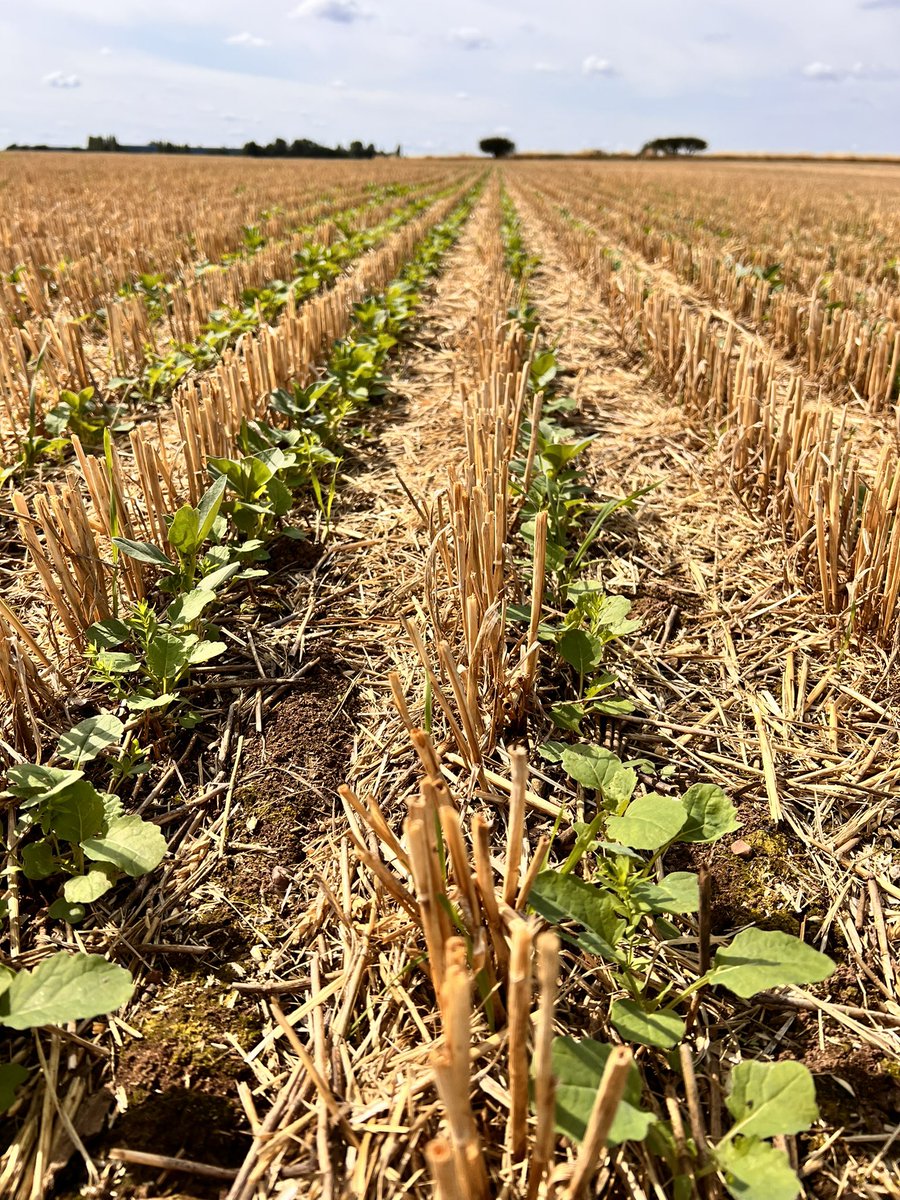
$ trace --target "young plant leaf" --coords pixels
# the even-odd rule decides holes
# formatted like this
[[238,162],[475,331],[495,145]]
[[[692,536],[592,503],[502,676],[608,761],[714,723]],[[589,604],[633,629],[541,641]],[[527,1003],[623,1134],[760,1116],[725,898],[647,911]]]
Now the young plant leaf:
[[157,681],[176,682],[187,668],[190,660],[189,649],[183,636],[162,632],[156,635],[147,650],[146,659],[146,670]]
[[104,836],[85,839],[81,844],[87,858],[93,861],[109,862],[133,878],[147,873],[159,865],[167,850],[167,843],[157,826],[134,815],[127,815],[112,822]]
[[787,933],[750,928],[739,933],[727,947],[720,948],[716,953],[709,981],[712,985],[725,987],[742,998],[748,998],[766,989],[793,984],[803,984],[821,981],[833,973],[835,965],[830,958]]
[[684,1021],[673,1012],[662,1010],[648,1012],[644,1010],[633,1000],[622,999],[614,1002],[610,1011],[610,1021],[617,1031],[626,1041],[668,1049],[675,1046],[685,1037],[686,1029]]
[[665,845],[678,835],[686,820],[685,810],[678,800],[662,796],[656,793],[649,793],[632,801],[622,816],[612,815],[607,822],[606,833],[609,838],[637,850],[655,851]]
[[198,619],[206,608],[215,598],[214,591],[204,586],[198,586],[178,598],[170,604],[166,613],[167,620],[174,626],[188,626]]
[[556,648],[561,657],[581,675],[588,675],[599,666],[603,655],[603,642],[581,629],[567,629],[560,634],[556,644]]
[[79,780],[53,798],[42,820],[43,827],[58,838],[74,845],[101,830],[105,822],[104,808],[99,796],[93,786],[85,780]]
[[89,644],[96,650],[109,650],[114,649],[129,639],[130,633],[128,626],[123,622],[115,618],[107,618],[91,625],[86,631],[85,635]]
[[61,736],[57,746],[57,753],[62,757],[69,759],[77,764],[92,761],[107,748],[119,743],[124,733],[124,725],[114,714],[104,712],[84,720]]
[[39,880],[47,878],[56,873],[59,865],[51,847],[45,840],[27,844],[22,848],[21,855],[22,869],[25,876],[31,880]]
[[197,536],[199,546],[208,538],[221,505],[227,481],[224,477],[220,477],[211,486],[200,499],[197,509],[198,521]]
[[819,1118],[814,1080],[808,1068],[800,1062],[788,1061],[769,1063],[746,1061],[735,1066],[732,1072],[726,1104],[741,1134],[748,1137],[770,1138],[780,1134],[794,1134],[806,1129]]
[[123,553],[137,561],[144,562],[161,568],[172,574],[175,570],[174,565],[162,551],[152,543],[115,537],[111,540]]
[[27,763],[10,767],[7,773],[10,794],[22,799],[38,797],[42,800],[47,800],[61,793],[72,784],[82,779],[85,772],[78,770],[57,768]]
[[[590,1039],[577,1040],[566,1037],[556,1037],[552,1047],[552,1070],[557,1081],[556,1098],[556,1124],[559,1132],[579,1143],[583,1139],[602,1075],[611,1047]],[[638,1069],[632,1065],[622,1100],[617,1110],[608,1139],[609,1145],[616,1145],[627,1140],[643,1140],[654,1121],[653,1115],[640,1109],[642,1083]]]
[[634,884],[631,895],[632,902],[643,911],[654,913],[691,913],[699,910],[699,888],[697,875],[690,872],[675,872],[667,875],[658,883],[642,880]]
[[109,864],[99,864],[90,868],[85,875],[74,876],[66,881],[63,887],[63,895],[68,904],[79,905],[86,905],[94,902],[105,894],[114,885],[116,870]]
[[625,922],[617,915],[614,902],[610,895],[572,875],[564,875],[555,871],[546,871],[538,874],[527,901],[533,909],[550,922],[557,924],[565,920],[574,920],[588,932],[577,941],[586,950],[613,961],[619,961],[620,955],[617,947],[625,928]]
[[617,804],[629,798],[636,783],[636,776],[633,770],[623,767],[620,759],[611,752],[600,747],[583,743],[568,747],[562,754],[562,765],[567,774],[585,787],[601,793],[603,797]]
[[687,790],[681,798],[681,802],[687,814],[687,820],[679,835],[679,842],[702,843],[713,842],[740,827],[736,809],[719,786],[708,784],[695,784]]
[[17,1089],[25,1081],[29,1073],[25,1067],[18,1063],[2,1063],[0,1067],[0,1112],[5,1112],[13,1103]]
[[734,1200],[794,1200],[802,1191],[800,1181],[792,1169],[786,1154],[768,1143],[752,1138],[737,1138],[733,1141],[722,1142],[714,1151],[715,1162],[724,1175],[727,1189]]
[[0,998],[0,1024],[19,1030],[89,1018],[107,1013],[127,1003],[133,993],[133,983],[128,971],[99,955],[60,952],[46,959],[33,969],[17,972],[8,989]]

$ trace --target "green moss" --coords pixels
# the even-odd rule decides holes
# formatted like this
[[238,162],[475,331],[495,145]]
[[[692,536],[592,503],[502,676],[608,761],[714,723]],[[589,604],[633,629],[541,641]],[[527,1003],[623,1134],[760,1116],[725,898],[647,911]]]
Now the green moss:
[[259,1038],[258,1019],[225,1002],[230,990],[222,986],[207,986],[197,978],[185,978],[170,988],[157,999],[158,1009],[146,1019],[141,1030],[142,1036],[141,1048],[145,1053],[152,1050],[163,1051],[173,1072],[195,1078],[214,1076],[219,1079],[237,1077],[244,1068],[242,1060],[223,1038],[226,1032],[236,1038],[241,1045],[249,1045]]

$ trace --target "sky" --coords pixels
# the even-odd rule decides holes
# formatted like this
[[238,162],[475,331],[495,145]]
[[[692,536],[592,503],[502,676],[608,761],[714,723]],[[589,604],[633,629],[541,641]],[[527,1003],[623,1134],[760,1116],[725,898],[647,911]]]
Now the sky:
[[357,139],[411,155],[473,153],[481,137],[503,133],[524,150],[634,150],[652,138],[682,133],[706,138],[712,149],[900,154],[900,0],[630,0],[614,5],[605,0],[454,0],[253,0],[7,0],[0,10],[0,146],[13,142],[82,145],[89,134],[112,134],[126,144],[160,139],[218,146],[303,137],[330,144]]

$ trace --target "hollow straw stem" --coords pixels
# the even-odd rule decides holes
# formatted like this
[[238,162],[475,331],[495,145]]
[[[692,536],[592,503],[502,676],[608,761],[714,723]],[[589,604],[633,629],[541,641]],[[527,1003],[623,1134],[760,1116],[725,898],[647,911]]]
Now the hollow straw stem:
[[627,1082],[632,1065],[632,1056],[628,1047],[618,1046],[611,1049],[588,1122],[586,1132],[575,1164],[567,1193],[568,1200],[577,1200],[584,1195],[606,1145],[607,1139]]
[[524,688],[527,695],[532,689],[537,666],[538,650],[538,633],[545,589],[546,569],[547,531],[548,518],[546,510],[538,514],[535,523],[532,589],[528,644],[525,663]]
[[554,1021],[559,982],[560,958],[560,939],[553,931],[547,931],[539,936],[536,943],[539,998],[536,1026],[534,1060],[534,1102],[536,1122],[527,1188],[527,1200],[535,1200],[545,1173],[551,1161],[555,1132],[555,1105],[556,1083],[552,1070],[552,1047],[554,1036]]
[[531,1000],[533,928],[526,921],[520,921],[512,928],[508,997],[508,1041],[510,1108],[507,1125],[507,1146],[512,1162],[519,1162],[525,1157],[527,1141],[528,1084],[528,1031]]
[[520,873],[525,816],[525,799],[527,787],[528,765],[527,755],[524,749],[518,747],[510,751],[510,765],[511,781],[504,884],[502,893],[504,902],[513,906],[517,896]]

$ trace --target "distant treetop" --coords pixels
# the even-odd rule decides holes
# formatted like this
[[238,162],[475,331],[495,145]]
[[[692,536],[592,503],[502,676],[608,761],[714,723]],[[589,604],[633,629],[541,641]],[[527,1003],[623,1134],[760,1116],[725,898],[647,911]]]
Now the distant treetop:
[[496,158],[506,157],[514,152],[516,148],[514,142],[507,138],[502,136],[493,136],[480,140],[479,147],[483,153],[492,155]]
[[639,154],[647,157],[676,155],[685,153],[690,155],[708,149],[708,143],[703,139],[691,136],[676,136],[656,139],[645,143]]

